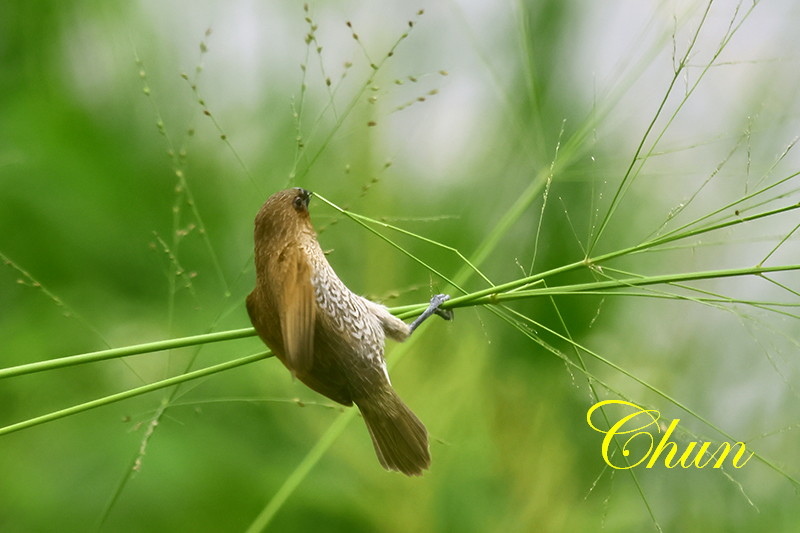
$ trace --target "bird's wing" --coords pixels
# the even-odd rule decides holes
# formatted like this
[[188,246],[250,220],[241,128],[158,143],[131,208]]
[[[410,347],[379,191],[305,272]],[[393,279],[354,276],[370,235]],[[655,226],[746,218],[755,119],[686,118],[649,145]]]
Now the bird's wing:
[[283,275],[277,278],[285,282],[276,288],[280,301],[279,309],[280,315],[281,331],[288,365],[293,372],[301,374],[311,368],[313,362],[315,321],[316,309],[314,290],[311,280],[311,268],[302,251],[298,248],[286,251],[282,263]]

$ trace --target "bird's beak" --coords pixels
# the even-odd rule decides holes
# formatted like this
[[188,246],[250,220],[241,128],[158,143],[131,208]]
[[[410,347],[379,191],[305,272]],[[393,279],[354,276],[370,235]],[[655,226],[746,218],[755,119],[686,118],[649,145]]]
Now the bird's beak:
[[302,188],[298,187],[296,189],[299,193],[301,198],[303,201],[306,208],[307,210],[309,203],[310,199],[313,193],[312,192]]

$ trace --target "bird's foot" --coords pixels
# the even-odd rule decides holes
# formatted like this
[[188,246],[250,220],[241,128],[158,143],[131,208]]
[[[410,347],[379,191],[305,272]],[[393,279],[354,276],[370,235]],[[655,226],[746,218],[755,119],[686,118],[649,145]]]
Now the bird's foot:
[[450,299],[450,296],[446,294],[437,294],[432,298],[430,302],[429,309],[433,308],[433,313],[439,316],[445,320],[452,320],[454,315],[453,310],[451,309],[440,309],[441,304]]
[[440,306],[446,301],[450,299],[450,296],[445,294],[438,294],[431,298],[428,308],[409,326],[411,333],[425,320],[432,315],[435,314],[446,320],[452,320],[453,316],[453,311],[449,309],[440,309]]

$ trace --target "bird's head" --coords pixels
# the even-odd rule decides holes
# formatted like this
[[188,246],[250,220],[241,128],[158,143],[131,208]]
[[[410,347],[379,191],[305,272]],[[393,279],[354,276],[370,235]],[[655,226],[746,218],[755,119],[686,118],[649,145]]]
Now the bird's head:
[[258,213],[255,220],[255,231],[256,241],[267,240],[284,237],[290,237],[300,232],[307,232],[312,229],[308,208],[312,192],[299,187],[278,191],[268,198]]

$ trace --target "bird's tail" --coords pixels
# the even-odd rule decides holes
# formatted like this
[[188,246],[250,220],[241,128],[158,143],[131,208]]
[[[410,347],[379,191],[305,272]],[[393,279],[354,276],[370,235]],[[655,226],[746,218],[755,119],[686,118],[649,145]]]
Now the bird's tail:
[[419,475],[430,466],[430,458],[427,431],[424,425],[402,401],[390,386],[365,399],[356,401],[368,428],[379,461],[384,468],[398,471],[410,476]]

